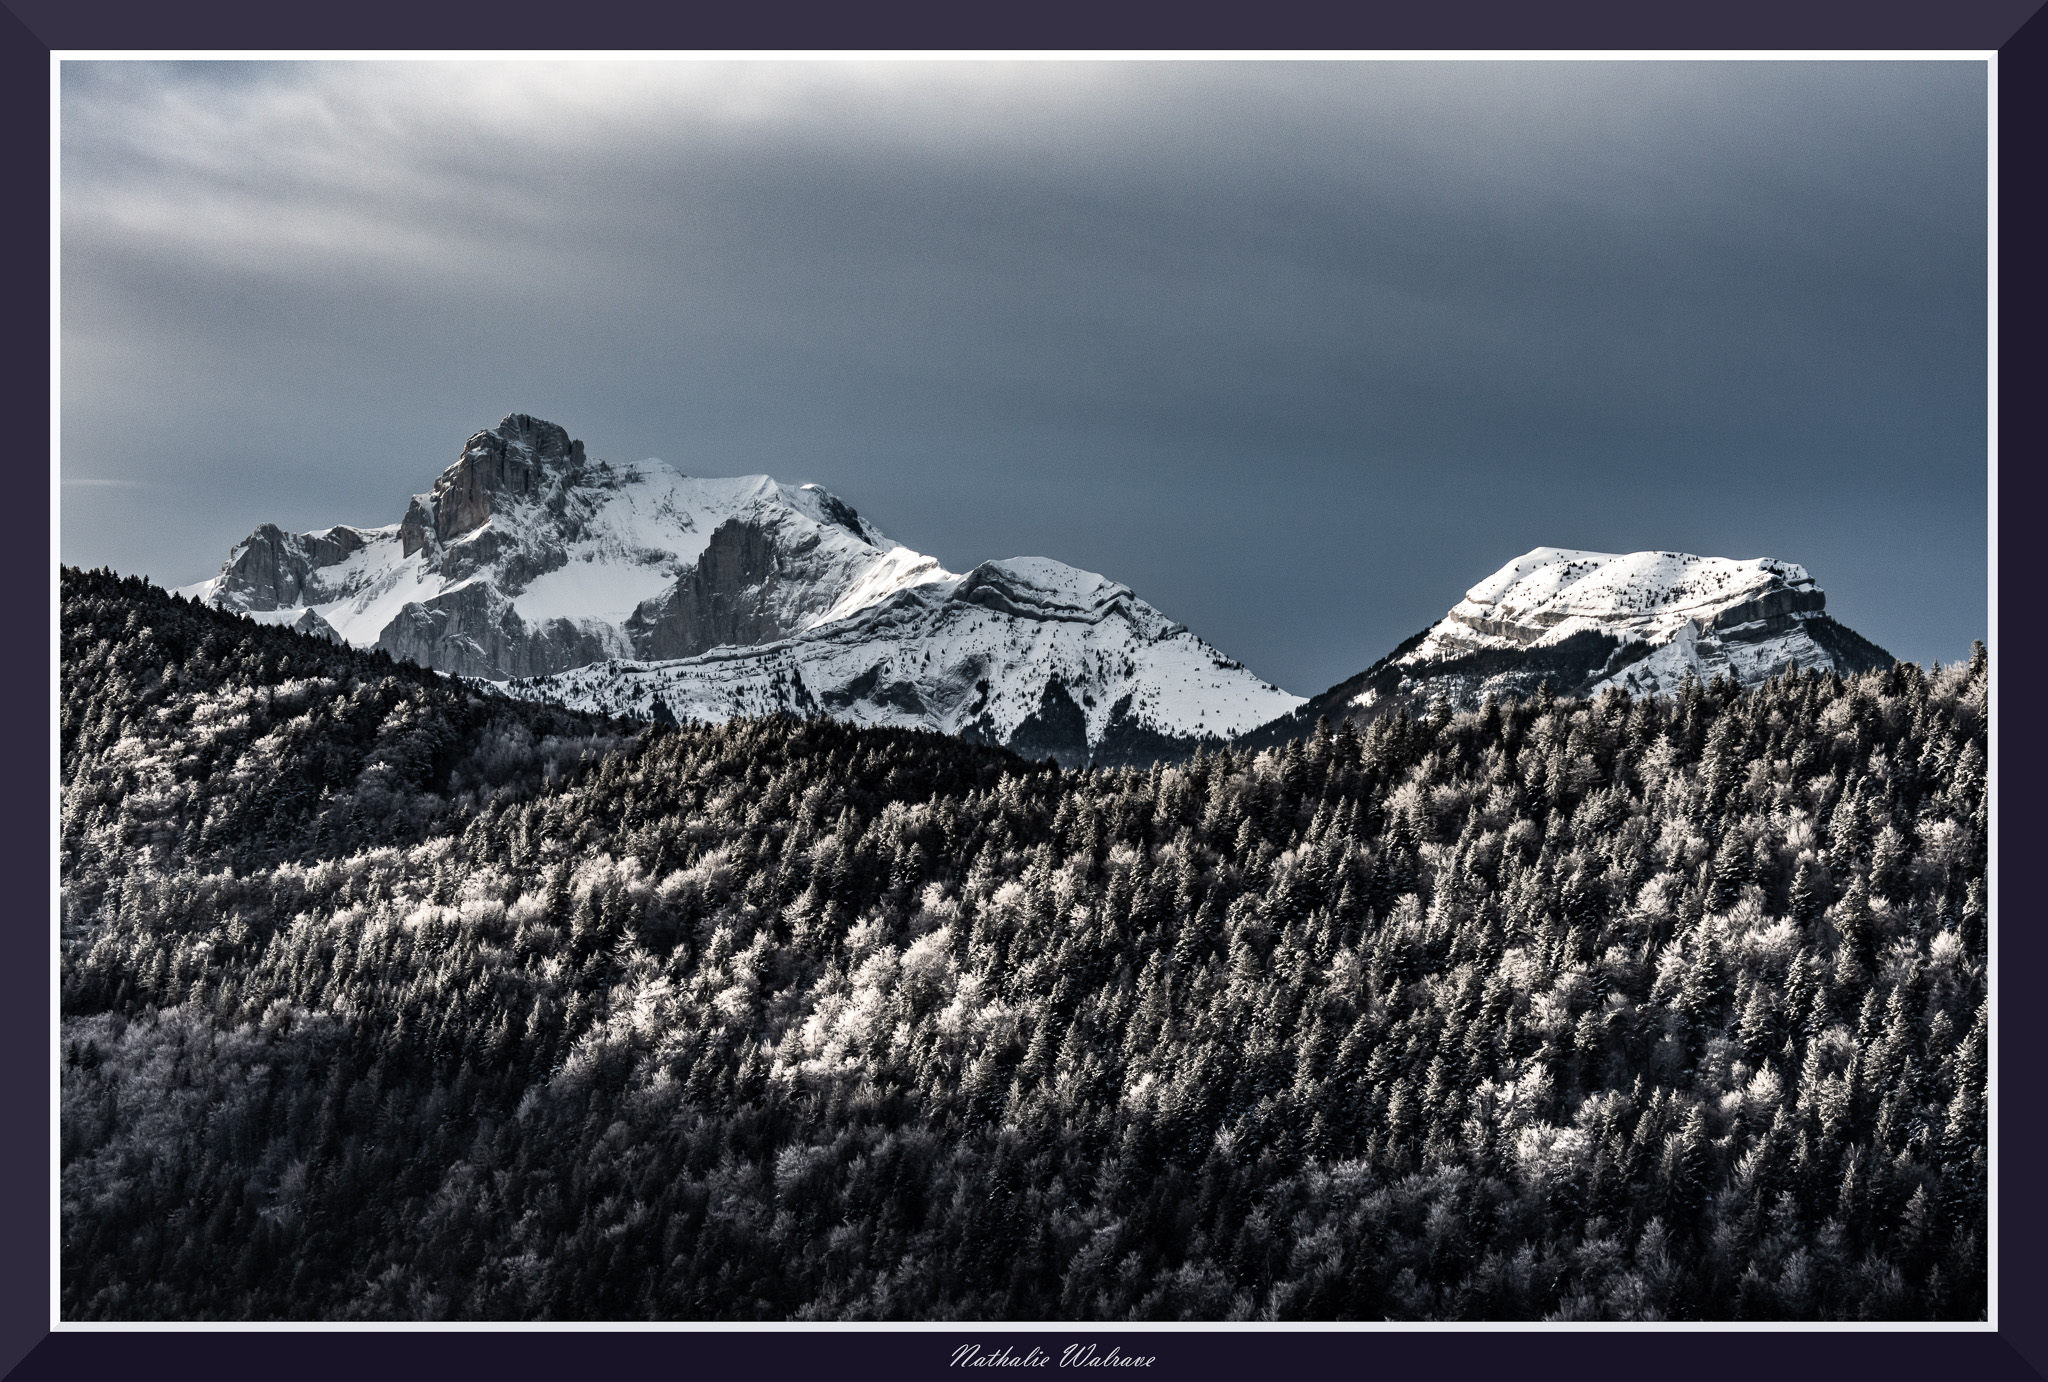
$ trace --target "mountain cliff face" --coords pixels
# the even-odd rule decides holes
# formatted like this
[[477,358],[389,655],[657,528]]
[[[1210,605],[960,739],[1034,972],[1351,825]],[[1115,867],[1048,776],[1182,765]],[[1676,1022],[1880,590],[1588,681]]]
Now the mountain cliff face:
[[1802,566],[1771,559],[1737,560],[1664,552],[1613,554],[1539,547],[1517,558],[1471,589],[1440,621],[1406,641],[1379,662],[1246,738],[1251,744],[1278,742],[1311,728],[1318,717],[1359,720],[1441,699],[1466,709],[1490,694],[1530,695],[1546,681],[1560,694],[1592,696],[1614,686],[1634,695],[1672,692],[1690,675],[1706,682],[1719,675],[1747,687],[1786,671],[1811,668],[1847,675],[1892,664],[1891,655],[1825,615],[1825,595]]
[[582,443],[554,424],[516,413],[469,439],[461,455],[393,526],[290,534],[266,524],[237,546],[217,578],[182,592],[219,606],[460,675],[514,682],[516,693],[582,707],[651,714],[657,697],[675,713],[705,720],[780,710],[953,732],[1067,763],[1148,762],[1242,733],[1299,705],[1114,582],[1038,557],[986,563],[963,576],[886,537],[843,501],[814,486],[790,487],[766,477],[686,478],[657,460],[617,467],[587,458]]

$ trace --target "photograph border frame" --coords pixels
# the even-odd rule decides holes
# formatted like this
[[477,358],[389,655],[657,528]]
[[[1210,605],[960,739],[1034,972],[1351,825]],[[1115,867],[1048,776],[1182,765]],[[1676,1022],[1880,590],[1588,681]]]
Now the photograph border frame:
[[[20,1059],[8,1066],[6,1100],[16,1114],[0,1211],[0,1370],[21,1359],[23,1377],[161,1365],[170,1358],[205,1367],[274,1367],[356,1374],[368,1367],[398,1368],[403,1375],[482,1365],[512,1368],[517,1375],[577,1366],[675,1365],[685,1353],[690,1367],[836,1371],[857,1364],[910,1372],[941,1366],[960,1343],[1053,1349],[1081,1340],[1125,1350],[1174,1337],[1180,1347],[1158,1347],[1159,1371],[1224,1374],[1276,1366],[1357,1370],[1409,1366],[1652,1366],[1686,1375],[1737,1366],[1790,1376],[1794,1368],[1868,1366],[1882,1376],[1940,1366],[1974,1376],[2036,1375],[2047,1356],[2040,1325],[2028,1330],[2025,1308],[1994,1309],[1995,1334],[1980,1326],[1776,1327],[1751,1334],[1713,1323],[1689,1328],[1715,1334],[1675,1349],[1659,1344],[1672,1330],[1511,1325],[1472,1329],[1333,1334],[1308,1327],[1258,1332],[1198,1326],[1163,1332],[1107,1326],[949,1326],[930,1332],[824,1326],[793,1330],[684,1326],[685,1334],[571,1325],[556,1333],[437,1328],[330,1332],[319,1326],[264,1326],[223,1335],[204,1326],[63,1328],[51,1333],[55,1286],[49,1275],[55,1207],[49,1203],[51,1063]],[[21,398],[14,413],[28,421],[29,452],[46,456],[56,420],[48,271],[56,224],[50,191],[56,53],[161,50],[167,58],[197,51],[240,56],[253,47],[312,55],[339,48],[367,56],[390,50],[488,56],[465,44],[431,42],[458,26],[459,17],[371,10],[345,19],[308,15],[293,38],[291,16],[234,14],[226,4],[169,18],[137,6],[99,4],[66,14],[51,5],[17,3],[0,52],[12,77],[0,98],[11,103],[8,145],[21,198],[12,231],[19,237],[5,289],[19,298],[14,319],[24,324],[11,345],[22,358],[3,377],[23,396],[43,385],[41,406]],[[2048,32],[2040,18],[2020,27],[2038,0],[2022,6],[1975,6],[1966,15],[1907,14],[1903,5],[1868,13],[1850,5],[1807,5],[1775,25],[1761,7],[1713,16],[1675,15],[1663,43],[1642,43],[1649,21],[1639,14],[1621,22],[1585,3],[1545,18],[1560,48],[1697,50],[1701,56],[1806,50],[1817,23],[1830,33],[1829,50],[1949,50],[1960,56],[1994,48],[1995,159],[2001,169],[2041,165],[2040,130]],[[1300,15],[1268,26],[1280,43],[1238,42],[1253,57],[1260,48],[1489,52],[1529,48],[1528,19],[1505,6],[1465,6],[1463,31],[1357,20],[1322,43]],[[769,57],[792,46],[776,39],[804,34],[807,49],[835,48],[844,19],[774,26],[765,19],[720,26],[697,17],[640,20],[636,43],[631,19],[604,8],[584,25],[610,48],[659,51],[745,48]],[[1994,242],[2007,248],[1995,265],[1992,329],[2035,318],[2043,297],[2038,266],[2013,254],[2014,245],[2041,243],[2042,216],[2014,178],[2001,178],[2007,194],[1995,202]],[[2007,1174],[1992,1205],[1993,1289],[2006,1302],[2048,1299],[2038,1267],[1998,1248],[2026,1243],[2041,1224],[2042,1188]],[[8,999],[0,1013],[19,1049],[47,1052],[53,1015],[46,954],[39,963],[7,967]],[[2000,473],[1994,459],[1990,489],[1994,706],[2004,656],[2020,655],[1997,639],[1999,564],[2024,549],[2025,534],[1998,531],[2030,506],[2026,480]],[[2014,409],[2027,401],[2016,372],[2025,356],[2016,350],[1993,356],[1991,454],[1996,458],[2001,434],[2032,435]],[[2039,732],[1993,722],[1993,850],[2002,828],[1995,784],[2038,758]],[[2036,1070],[2040,1035],[2016,1029],[2010,1005],[1999,1009],[1991,1078],[1997,1090],[1999,1065]],[[499,50],[588,48],[573,40],[576,18],[521,11],[509,28],[532,39]],[[1994,974],[2008,964],[2036,973],[2042,942],[1994,924]],[[48,552],[21,542],[6,554],[23,581],[55,582],[55,494]],[[1992,1102],[1994,1143],[2030,1142],[2038,1113]],[[40,782],[7,795],[18,811],[29,800],[46,801],[42,832],[54,830],[55,742]],[[1077,47],[1049,33],[985,36],[962,48],[1058,50]],[[48,723],[56,675],[56,629],[53,615],[49,659],[35,716]],[[1103,35],[1070,23],[1067,33],[1099,52]],[[9,832],[5,848],[26,851],[27,829]],[[48,869],[48,832],[34,863],[16,867]],[[30,494],[49,482],[47,470],[25,476]],[[7,689],[18,697],[39,679],[23,675]],[[1993,42],[1942,41],[1942,35],[1967,33]],[[42,450],[37,453],[37,413],[45,413]],[[20,925],[47,938],[39,918]],[[2014,683],[2032,684],[2024,660]],[[29,326],[39,317],[50,329],[40,337]],[[1896,39],[1914,32],[1924,41],[1903,46]],[[924,31],[943,34],[956,24],[937,23]],[[1603,32],[1626,42],[1588,42]]]

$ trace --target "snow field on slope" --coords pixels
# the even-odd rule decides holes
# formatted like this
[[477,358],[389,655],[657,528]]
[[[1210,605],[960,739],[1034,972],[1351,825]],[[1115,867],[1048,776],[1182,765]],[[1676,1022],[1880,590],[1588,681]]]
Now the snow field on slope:
[[325,568],[315,575],[325,577],[332,571],[343,578],[327,586],[339,596],[311,605],[349,644],[360,647],[374,647],[381,633],[408,603],[429,599],[441,593],[443,584],[429,571],[423,551],[405,558],[395,530],[391,536],[354,553],[338,567]]
[[897,546],[885,553],[863,573],[831,607],[809,626],[814,627],[848,618],[884,601],[899,591],[922,585],[957,583],[959,576],[944,569],[935,558],[918,553],[907,547]]
[[622,625],[643,601],[659,598],[674,584],[675,574],[664,564],[646,564],[604,558],[593,552],[574,553],[564,565],[534,578],[511,602],[523,620],[533,624],[555,619],[592,619]]
[[1468,593],[1467,600],[1475,606],[1492,606],[1496,617],[1519,619],[1542,613],[1577,615],[1606,619],[1646,616],[1655,619],[1679,617],[1682,612],[1704,607],[1722,608],[1748,593],[1768,587],[1780,575],[1790,584],[1807,579],[1803,569],[1767,559],[1702,558],[1664,552],[1640,552],[1620,556],[1559,552],[1558,558],[1508,580],[1501,572]]

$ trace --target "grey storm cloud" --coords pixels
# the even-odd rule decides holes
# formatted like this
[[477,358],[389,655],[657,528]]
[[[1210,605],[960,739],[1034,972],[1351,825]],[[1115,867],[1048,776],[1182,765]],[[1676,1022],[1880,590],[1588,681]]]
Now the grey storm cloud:
[[553,418],[602,456],[827,484],[896,537],[960,570],[986,557],[1043,554],[1112,576],[1289,690],[1310,694],[1364,667],[1512,556],[1537,545],[1781,557],[1808,565],[1844,621],[1905,658],[1953,660],[1986,631],[1987,76],[1982,62],[411,62],[65,63],[62,74],[62,462],[62,558],[183,584],[205,577],[255,524],[392,523],[473,431],[514,410]]

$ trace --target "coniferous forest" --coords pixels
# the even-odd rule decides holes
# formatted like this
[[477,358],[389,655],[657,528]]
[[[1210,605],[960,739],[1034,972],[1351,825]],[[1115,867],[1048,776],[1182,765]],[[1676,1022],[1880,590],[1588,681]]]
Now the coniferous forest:
[[62,573],[61,1309],[67,1319],[1980,1319],[1986,1310],[1986,662],[1701,687],[1658,700],[1533,698],[1425,713],[1145,770],[1071,771],[941,736],[786,719],[672,727],[578,715],[184,602],[132,578]]

